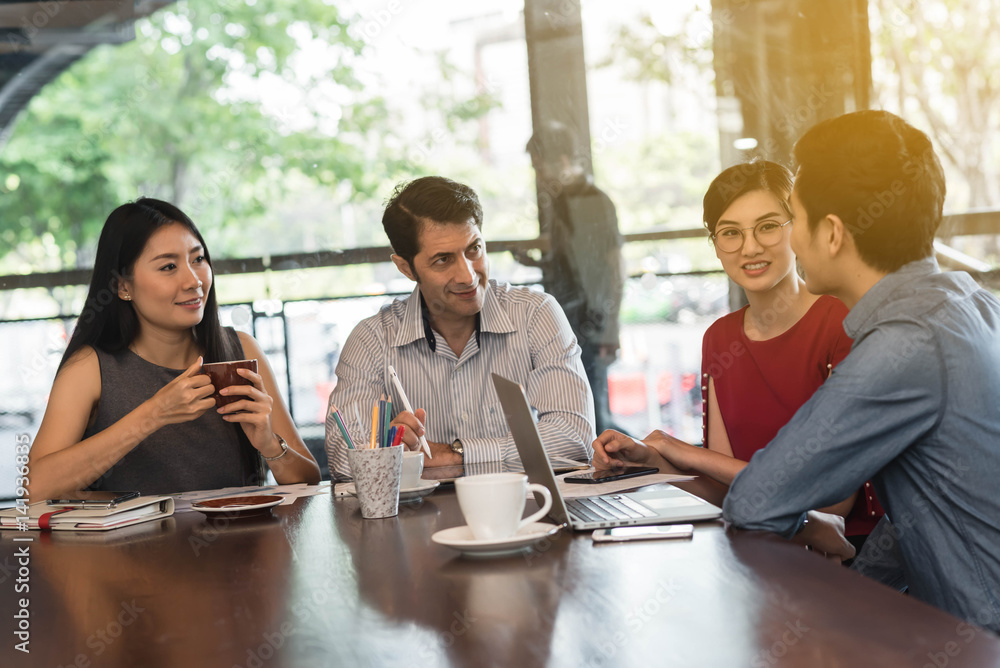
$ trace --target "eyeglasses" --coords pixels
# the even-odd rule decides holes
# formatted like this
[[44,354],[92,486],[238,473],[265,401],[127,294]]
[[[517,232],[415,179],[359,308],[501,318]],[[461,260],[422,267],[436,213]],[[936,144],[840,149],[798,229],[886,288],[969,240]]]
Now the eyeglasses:
[[741,251],[745,242],[745,230],[753,230],[754,239],[762,246],[769,247],[779,244],[783,235],[783,228],[792,222],[791,218],[782,224],[772,220],[766,220],[758,223],[754,226],[746,228],[726,227],[709,237],[720,251],[729,253]]

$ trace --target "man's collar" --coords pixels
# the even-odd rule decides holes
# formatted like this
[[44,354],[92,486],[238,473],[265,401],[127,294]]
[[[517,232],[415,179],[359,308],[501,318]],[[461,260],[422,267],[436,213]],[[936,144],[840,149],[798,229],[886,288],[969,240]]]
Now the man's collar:
[[918,278],[941,272],[935,257],[926,258],[908,263],[896,271],[885,276],[867,291],[849,312],[844,321],[844,328],[847,335],[853,339],[857,338],[864,330],[867,325],[898,288]]
[[423,299],[418,285],[405,301],[406,305],[400,328],[392,345],[398,347],[407,345],[425,336],[423,325],[422,314]]
[[[407,300],[402,325],[393,344],[397,347],[408,345],[421,338],[425,339],[431,352],[436,352],[436,340],[430,324],[429,311],[418,285]],[[489,280],[486,285],[483,309],[476,315],[475,331],[477,343],[480,343],[480,332],[498,333],[502,334],[516,331],[515,327],[498,302],[495,292],[495,281]]]
[[[419,303],[420,303],[421,321],[423,333],[428,346],[431,352],[436,352],[436,345],[437,341],[430,321],[429,310],[425,300],[421,293]],[[480,342],[481,320],[481,313],[475,313],[475,333],[477,344]]]
[[496,293],[497,288],[495,280],[488,280],[487,284],[483,307],[481,311],[482,330],[490,333],[503,334],[516,332],[516,328],[498,301]]

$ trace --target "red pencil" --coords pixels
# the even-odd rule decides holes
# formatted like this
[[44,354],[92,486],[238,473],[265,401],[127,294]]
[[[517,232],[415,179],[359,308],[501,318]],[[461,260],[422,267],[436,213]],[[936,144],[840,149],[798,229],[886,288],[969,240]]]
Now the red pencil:
[[405,425],[397,425],[396,433],[392,443],[393,447],[394,446],[400,445],[405,428]]

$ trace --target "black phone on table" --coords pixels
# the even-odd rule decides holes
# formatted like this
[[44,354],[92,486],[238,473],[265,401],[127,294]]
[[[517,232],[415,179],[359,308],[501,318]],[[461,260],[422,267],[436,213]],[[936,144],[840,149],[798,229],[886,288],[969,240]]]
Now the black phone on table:
[[628,466],[622,469],[597,470],[579,475],[568,476],[563,479],[569,483],[592,484],[597,484],[655,473],[660,470],[655,467]]
[[140,496],[140,492],[136,491],[123,492],[109,491],[96,491],[82,490],[68,493],[60,498],[47,500],[48,505],[83,509],[114,508],[120,503]]

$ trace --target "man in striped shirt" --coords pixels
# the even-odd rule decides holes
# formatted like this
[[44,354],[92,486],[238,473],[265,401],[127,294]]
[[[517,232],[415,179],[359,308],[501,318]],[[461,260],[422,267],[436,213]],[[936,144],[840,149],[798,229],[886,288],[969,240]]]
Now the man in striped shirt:
[[[410,296],[382,307],[379,313],[360,322],[347,339],[336,370],[337,383],[329,402],[347,416],[370,414],[372,405],[384,394],[391,398],[396,413],[391,424],[406,426],[404,440],[409,449],[418,449],[418,434],[426,437],[433,456],[424,466],[441,466],[517,459],[517,452],[490,378],[492,371],[522,384],[537,415],[539,430],[549,455],[581,460],[589,459],[594,438],[594,401],[580,358],[580,348],[560,306],[550,295],[488,280],[489,265],[482,233],[482,209],[475,192],[469,187],[435,175],[398,186],[383,215],[383,226],[394,251],[392,259],[399,271],[418,284]],[[326,446],[332,478],[342,480],[350,476],[344,439],[331,418],[326,423]],[[402,402],[389,379],[388,366],[394,367],[415,412],[401,411]],[[364,442],[369,429],[347,418]]]

